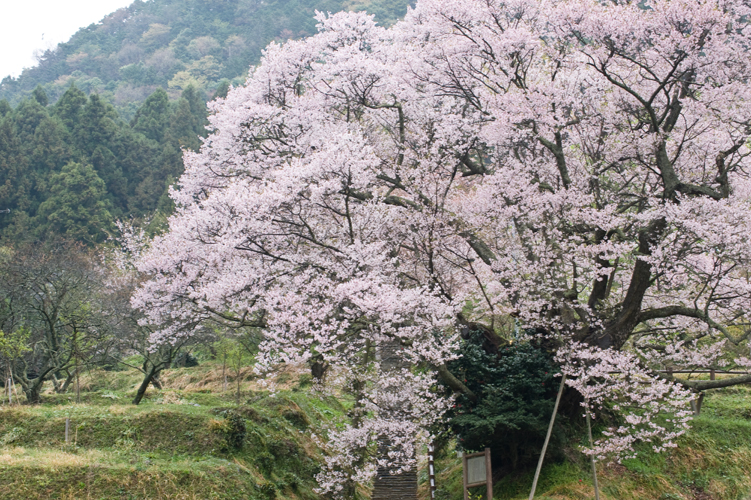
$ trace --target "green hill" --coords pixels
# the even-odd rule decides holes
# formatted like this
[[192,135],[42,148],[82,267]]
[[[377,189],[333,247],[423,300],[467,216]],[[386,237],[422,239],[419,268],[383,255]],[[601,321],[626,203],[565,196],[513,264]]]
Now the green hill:
[[213,93],[222,81],[242,82],[250,66],[258,62],[262,52],[269,42],[308,36],[315,32],[314,11],[368,10],[383,24],[391,24],[406,13],[409,0],[136,0],[133,4],[108,15],[100,22],[79,30],[70,40],[45,53],[36,67],[27,69],[17,78],[6,77],[0,84],[0,100],[7,99],[14,106],[41,84],[52,102],[56,101],[73,82],[86,93],[96,92],[115,106],[124,118],[130,119],[138,106],[159,87],[165,88],[173,100],[190,85],[203,92]]

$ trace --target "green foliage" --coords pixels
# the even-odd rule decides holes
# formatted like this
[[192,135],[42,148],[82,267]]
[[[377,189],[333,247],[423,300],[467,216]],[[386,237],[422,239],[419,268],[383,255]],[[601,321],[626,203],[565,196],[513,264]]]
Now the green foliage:
[[[751,422],[742,415],[747,405],[744,400],[751,396],[751,387],[733,387],[709,392],[706,396],[701,416],[695,419],[689,432],[677,440],[677,447],[658,454],[653,452],[649,443],[639,444],[637,458],[624,460],[622,464],[597,463],[600,498],[618,500],[691,500],[695,499],[738,500],[747,498],[751,490],[751,470],[748,466],[751,455]],[[557,462],[546,460],[540,476],[536,498],[543,500],[575,500],[594,497],[589,460],[573,449],[567,448],[566,459]],[[437,460],[437,500],[461,499],[462,491],[461,459],[454,453],[446,453]],[[494,483],[494,500],[522,500],[528,498],[535,470],[496,475]],[[586,431],[581,428],[581,436],[572,436],[572,441],[584,440]],[[427,482],[427,474],[422,474],[420,482]],[[736,405],[740,405],[738,412],[731,411]],[[735,415],[719,418],[718,414]]]
[[409,5],[414,6],[414,2],[406,2],[403,0],[352,0],[345,6],[346,10],[355,11],[359,11],[363,10],[374,15],[377,22],[384,26],[389,26],[395,23],[405,15]]
[[169,97],[164,89],[158,88],[152,95],[148,97],[131,122],[131,126],[134,131],[142,133],[146,137],[157,142],[161,142],[169,125]]
[[48,96],[41,85],[38,85],[32,93],[33,98],[42,106],[45,107],[49,104]]
[[170,101],[164,89],[157,89],[136,112],[131,125],[123,122],[113,107],[96,93],[88,97],[75,86],[71,86],[53,106],[42,106],[39,96],[23,101],[15,110],[10,109],[0,120],[0,210],[10,209],[11,213],[0,212],[0,235],[13,241],[62,237],[92,244],[103,242],[112,229],[114,219],[127,217],[161,219],[173,209],[166,190],[182,173],[182,149],[198,150],[201,136],[206,136],[207,112],[203,94],[194,87],[187,87],[177,101]]
[[63,122],[68,129],[72,131],[80,121],[80,116],[83,109],[87,102],[86,94],[79,89],[73,83],[65,92],[55,105],[55,113]]
[[223,99],[227,97],[231,84],[229,80],[223,78],[219,83],[212,97],[212,101],[216,99],[221,98]]
[[4,358],[9,361],[14,361],[18,359],[26,352],[30,351],[31,349],[28,345],[28,340],[31,332],[25,328],[21,327],[10,332],[6,333],[0,330],[0,357]]
[[450,367],[452,373],[461,374],[465,383],[478,397],[476,402],[465,396],[459,397],[448,417],[448,425],[458,437],[460,447],[469,451],[478,451],[490,447],[494,458],[494,467],[512,470],[534,463],[539,456],[553,406],[557,385],[554,376],[557,370],[547,353],[527,343],[513,344],[502,348],[497,356],[486,352],[482,346],[483,336],[475,334],[463,344],[461,358],[453,362]]
[[246,427],[245,420],[243,416],[237,412],[232,410],[221,411],[224,415],[224,421],[213,421],[211,427],[212,431],[221,435],[226,443],[224,447],[226,451],[237,451],[243,448],[247,432]]
[[39,207],[39,216],[40,221],[36,232],[42,237],[55,234],[64,236],[69,239],[91,244],[103,242],[111,230],[112,218],[105,196],[105,184],[97,175],[93,167],[89,165],[71,162],[65,165],[60,172],[51,176],[50,182],[51,186],[50,195]]
[[[11,209],[10,213],[0,212],[0,238],[15,241],[63,236],[91,244],[102,242],[111,231],[113,219],[135,218],[156,221],[148,226],[156,232],[174,208],[167,189],[183,174],[182,150],[197,151],[207,133],[206,96],[225,97],[231,84],[241,84],[269,42],[310,35],[316,31],[315,11],[368,10],[383,24],[390,24],[405,14],[409,0],[273,0],[267,3],[248,0],[155,0],[147,2],[139,1],[76,33],[70,40],[44,55],[37,67],[26,69],[18,79],[7,77],[0,84],[0,210]],[[94,183],[84,190],[81,180]]]

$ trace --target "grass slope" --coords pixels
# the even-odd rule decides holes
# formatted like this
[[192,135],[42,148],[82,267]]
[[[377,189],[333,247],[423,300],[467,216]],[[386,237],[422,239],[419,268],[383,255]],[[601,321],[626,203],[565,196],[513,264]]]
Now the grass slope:
[[[251,375],[241,379],[241,405],[235,405],[235,380],[230,377],[226,393],[222,391],[222,376],[220,367],[209,362],[197,367],[170,370],[162,375],[164,391],[151,390],[140,407],[128,404],[140,379],[134,372],[95,372],[82,378],[82,403],[74,404],[72,395],[46,394],[44,405],[0,407],[0,499],[286,499],[317,500],[314,477],[323,455],[313,436],[344,417],[345,407],[332,396],[312,396],[305,391],[310,378],[290,370],[276,376],[280,390],[274,395],[261,389]],[[694,421],[693,428],[670,453],[654,454],[645,446],[638,457],[610,467],[600,463],[598,475],[603,500],[742,500],[751,498],[751,387],[736,387],[710,393],[705,399],[702,415]],[[594,498],[588,463],[572,446],[563,462],[546,464],[541,475],[537,500],[574,500]],[[461,463],[452,452],[437,461],[438,500],[461,500]],[[501,479],[495,486],[495,500],[522,500],[528,497],[532,471]],[[246,426],[242,450],[232,450],[228,443],[228,418],[234,411]],[[422,466],[420,499],[428,499],[426,470]],[[72,419],[71,444],[64,441],[65,418]]]
[[[0,499],[51,499],[55,498],[130,499],[162,498],[185,499],[316,499],[314,477],[322,456],[313,439],[313,430],[342,415],[343,408],[336,399],[328,397],[310,397],[291,385],[275,394],[254,390],[253,381],[243,380],[242,405],[235,405],[233,392],[222,394],[215,366],[172,370],[162,379],[166,386],[178,388],[150,392],[146,401],[137,407],[128,404],[138,379],[123,372],[93,374],[85,382],[89,391],[82,394],[82,404],[73,404],[69,395],[46,395],[45,403],[36,407],[16,406],[0,409]],[[246,427],[242,450],[232,450],[228,443],[228,416],[232,411],[240,416]],[[64,443],[65,418],[71,418],[71,444]]]

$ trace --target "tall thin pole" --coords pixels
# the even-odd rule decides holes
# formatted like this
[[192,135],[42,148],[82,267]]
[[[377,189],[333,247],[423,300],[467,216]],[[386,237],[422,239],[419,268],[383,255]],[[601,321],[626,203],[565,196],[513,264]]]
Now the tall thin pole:
[[467,455],[463,452],[462,459],[463,483],[464,500],[469,500],[468,486],[468,464]]
[[565,372],[562,377],[558,393],[556,399],[553,412],[551,418],[544,443],[538,463],[533,482],[532,489],[529,496],[529,500],[533,500],[546,451],[551,435],[557,412],[564,387],[566,378]]
[[430,496],[430,500],[435,500],[436,492],[435,472],[434,463],[434,446],[432,440],[428,445],[428,464]]
[[[600,500],[599,491],[596,468],[596,464],[594,454],[590,455],[591,461],[592,473],[595,496],[595,500]],[[593,440],[591,426],[591,420],[589,406],[589,401],[587,397],[586,402],[587,406],[586,411],[586,420],[589,440],[590,446],[593,450]]]
[[80,399],[80,390],[79,367],[79,359],[77,355],[76,354],[75,361],[75,373],[76,395],[76,404],[80,404],[81,400]]

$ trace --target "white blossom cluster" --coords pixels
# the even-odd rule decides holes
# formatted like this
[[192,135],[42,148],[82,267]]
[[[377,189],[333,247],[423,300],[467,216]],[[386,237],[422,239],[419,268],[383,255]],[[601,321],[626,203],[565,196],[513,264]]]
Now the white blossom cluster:
[[[454,390],[467,392],[459,379],[449,377],[445,364],[456,356],[460,331],[482,325],[491,342],[501,342],[499,323],[511,317],[520,326],[557,339],[573,384],[594,405],[607,405],[626,414],[624,426],[609,430],[592,454],[629,456],[635,441],[651,440],[659,450],[687,428],[685,391],[648,373],[648,369],[673,364],[703,368],[720,359],[727,339],[750,322],[751,284],[745,274],[751,265],[751,151],[748,146],[751,111],[751,30],[746,0],[601,1],[597,0],[419,0],[403,21],[385,30],[364,13],[319,14],[319,35],[268,47],[246,83],[211,105],[210,134],[199,153],[185,152],[185,172],[171,193],[177,207],[166,234],[156,238],[138,259],[138,269],[149,278],[131,300],[155,327],[153,343],[170,342],[192,334],[203,319],[257,326],[264,330],[261,363],[268,368],[279,362],[321,362],[352,382],[356,399],[371,406],[347,428],[330,434],[332,457],[320,483],[329,492],[346,476],[358,481],[372,476],[376,460],[390,460],[397,469],[413,463],[408,435],[440,416],[446,407],[426,389],[437,371]],[[377,387],[390,374],[377,355],[384,345],[399,345],[398,356],[424,378],[403,384],[404,413],[397,413]],[[403,450],[399,456],[381,457],[373,448],[380,434],[393,434]],[[627,351],[634,344],[643,355],[643,366]]]

